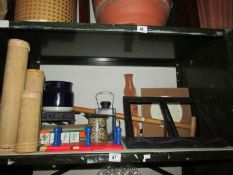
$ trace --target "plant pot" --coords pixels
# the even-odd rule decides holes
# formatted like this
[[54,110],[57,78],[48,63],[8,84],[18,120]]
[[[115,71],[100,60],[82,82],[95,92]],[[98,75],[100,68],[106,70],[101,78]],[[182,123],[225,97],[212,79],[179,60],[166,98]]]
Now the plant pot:
[[104,24],[133,24],[137,25],[156,26],[162,26],[166,25],[167,19],[168,19],[172,3],[172,0],[93,0],[93,7],[94,9],[97,22]]

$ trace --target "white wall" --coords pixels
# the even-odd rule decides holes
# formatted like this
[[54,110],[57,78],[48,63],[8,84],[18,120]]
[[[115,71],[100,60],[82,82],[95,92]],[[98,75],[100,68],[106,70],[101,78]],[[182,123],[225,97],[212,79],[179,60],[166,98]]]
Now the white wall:
[[[115,100],[114,101],[114,106],[118,112],[123,113],[123,105],[122,101],[124,86],[124,74],[129,73],[133,73],[133,79],[137,94],[139,97],[141,94],[141,88],[166,87],[176,87],[176,75],[175,68],[149,67],[137,67],[103,66],[70,66],[64,65],[60,66],[56,65],[42,65],[41,69],[45,71],[46,79],[47,81],[52,80],[57,80],[68,81],[73,82],[73,91],[75,95],[75,105],[82,107],[96,108],[97,106],[95,98],[96,93],[102,91],[110,91],[114,93]],[[79,116],[77,119],[77,123],[82,124],[87,122],[86,119]],[[107,99],[111,100],[110,96],[100,96],[100,100],[108,98]],[[123,131],[124,136],[124,125],[122,125]]]
[[75,95],[75,105],[95,108],[96,106],[95,96],[97,92],[102,91],[112,91],[115,95],[115,106],[119,112],[123,111],[122,99],[124,86],[124,74],[128,73],[132,73],[135,87],[138,95],[140,96],[141,92],[141,88],[164,87],[176,87],[176,77],[175,68],[168,68],[146,67],[130,67],[108,66],[86,66],[48,65],[42,65],[40,69],[44,70],[47,81],[52,80],[57,80],[68,81],[73,82],[73,91]]

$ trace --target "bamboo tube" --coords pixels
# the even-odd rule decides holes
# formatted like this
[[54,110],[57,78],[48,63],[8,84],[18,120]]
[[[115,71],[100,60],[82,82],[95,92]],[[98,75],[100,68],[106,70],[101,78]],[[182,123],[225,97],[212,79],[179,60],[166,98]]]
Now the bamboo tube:
[[[132,116],[132,120],[135,121],[145,123],[147,123],[159,125],[163,125],[163,121],[161,120],[148,118],[148,117]],[[74,112],[78,112],[85,113],[93,114],[95,113],[95,109],[80,107],[74,107],[73,110]],[[191,125],[179,123],[175,123],[175,125],[177,128],[190,129],[191,127]],[[116,116],[119,119],[124,119],[124,115],[120,113],[117,113]]]
[[40,117],[41,111],[41,93],[36,93],[24,91],[22,94],[21,98],[21,102],[19,120],[19,124],[17,138],[16,146],[15,151],[21,153],[31,152],[35,152],[37,151],[39,136]]
[[20,103],[20,97],[25,85],[25,79],[28,57],[28,55],[30,48],[29,44],[25,41],[16,39],[10,39],[8,43],[8,47],[6,61],[4,77],[3,85],[1,102],[0,125],[0,149],[7,151],[13,151],[15,146],[17,133],[18,122]]
[[44,80],[44,72],[40,70],[34,69],[28,69],[27,72],[26,76],[25,89],[27,92],[31,92],[40,93],[42,94],[43,90]]

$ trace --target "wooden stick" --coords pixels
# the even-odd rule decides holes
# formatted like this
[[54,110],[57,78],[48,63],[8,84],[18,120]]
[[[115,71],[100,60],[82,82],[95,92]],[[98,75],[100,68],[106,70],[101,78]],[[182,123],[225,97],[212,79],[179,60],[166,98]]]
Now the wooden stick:
[[195,137],[196,129],[196,117],[192,116],[191,118],[191,122],[190,135],[191,137]]
[[[153,119],[148,117],[132,116],[132,120],[137,122],[153,124],[159,125],[163,125],[163,121],[158,119]],[[93,114],[95,113],[95,109],[80,107],[73,107],[73,111],[75,112],[86,113]],[[187,124],[177,123],[175,123],[175,126],[178,128],[186,129],[190,129],[192,126]],[[124,115],[120,113],[116,113],[116,117],[119,119],[124,119]]]

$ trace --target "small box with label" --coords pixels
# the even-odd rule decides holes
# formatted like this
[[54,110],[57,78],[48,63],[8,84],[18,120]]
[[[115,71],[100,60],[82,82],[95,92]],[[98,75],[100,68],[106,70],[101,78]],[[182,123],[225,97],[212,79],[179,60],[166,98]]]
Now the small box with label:
[[[60,127],[62,127],[62,131],[61,136],[62,143],[75,143],[84,142],[85,140],[85,129],[86,125],[64,125]],[[57,125],[48,126],[44,125],[46,126],[42,126],[40,132],[40,144],[43,145],[48,145],[53,143],[54,137],[53,128],[57,127]]]

